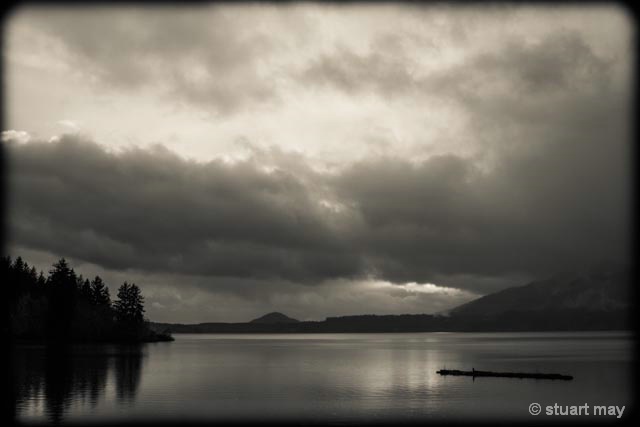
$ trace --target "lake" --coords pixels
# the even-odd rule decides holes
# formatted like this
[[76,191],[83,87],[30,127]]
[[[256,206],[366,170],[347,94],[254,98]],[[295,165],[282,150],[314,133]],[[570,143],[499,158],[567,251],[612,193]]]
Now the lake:
[[[146,344],[138,346],[97,345],[77,345],[65,350],[47,350],[44,346],[22,345],[12,350],[15,417],[23,422],[213,421],[217,420],[359,422],[381,421],[531,419],[528,409],[533,402],[545,405],[625,405],[627,414],[631,412],[633,351],[631,334],[624,332],[560,332],[556,333],[443,333],[369,334],[175,334],[175,342]],[[435,373],[440,369],[546,372],[574,375],[574,381],[561,381],[497,378],[444,377]],[[544,415],[544,411],[535,420],[558,421],[558,417]]]

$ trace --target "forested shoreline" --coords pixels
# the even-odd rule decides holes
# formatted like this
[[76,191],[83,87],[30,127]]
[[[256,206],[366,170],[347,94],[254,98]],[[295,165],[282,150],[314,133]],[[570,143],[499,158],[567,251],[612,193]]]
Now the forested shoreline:
[[168,341],[174,340],[169,333],[153,331],[144,315],[144,298],[139,287],[133,283],[124,282],[117,290],[116,299],[112,301],[107,284],[97,275],[91,280],[75,272],[63,258],[54,264],[47,275],[31,266],[20,257],[13,260],[8,255],[0,260],[2,280],[8,294],[5,311],[8,315],[3,331],[7,340],[14,342],[36,342],[57,343],[90,342],[122,342],[126,343]]

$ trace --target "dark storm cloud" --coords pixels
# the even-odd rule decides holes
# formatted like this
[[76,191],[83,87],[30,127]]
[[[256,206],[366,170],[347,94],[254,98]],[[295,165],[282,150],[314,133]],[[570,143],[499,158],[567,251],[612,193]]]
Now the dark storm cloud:
[[[15,245],[66,255],[115,270],[130,269],[218,278],[271,279],[314,285],[328,279],[373,277],[397,283],[428,282],[483,292],[510,285],[509,277],[539,278],[558,271],[580,269],[605,259],[626,260],[630,226],[630,177],[629,82],[616,81],[612,63],[599,57],[576,33],[557,32],[530,44],[516,38],[492,51],[476,54],[447,69],[420,75],[418,61],[407,54],[396,38],[379,39],[369,54],[354,53],[345,47],[315,59],[295,77],[303,84],[333,88],[351,95],[365,93],[386,97],[417,93],[448,100],[460,108],[469,125],[469,143],[478,150],[474,156],[440,155],[419,161],[390,157],[366,157],[331,174],[312,171],[304,157],[274,151],[254,152],[254,158],[232,164],[216,161],[201,163],[188,162],[161,148],[129,150],[115,155],[93,143],[69,136],[55,143],[27,142],[10,144],[10,237]],[[108,46],[98,36],[84,40],[85,33],[57,22],[55,33],[88,63],[108,64],[100,78],[122,85],[144,83],[149,64],[162,57],[188,62],[190,56],[207,55],[194,26],[176,24],[171,32],[182,36],[182,43],[155,38],[170,21],[139,27],[140,34],[129,37],[138,15],[127,15],[125,37],[110,36]],[[182,75],[171,80],[173,89],[195,99],[201,95],[220,109],[235,108],[255,94],[270,96],[262,78],[239,88],[222,77],[211,84],[192,84]],[[230,75],[252,60],[242,38],[227,38],[223,19],[213,32],[222,38],[211,47],[211,62]],[[159,73],[173,73],[172,64]]]
[[217,161],[201,164],[185,161],[161,148],[149,150],[134,149],[118,155],[107,152],[93,143],[68,136],[57,142],[19,145],[11,149],[11,233],[20,244],[64,254],[116,269],[134,268],[239,277],[283,277],[301,282],[353,275],[361,271],[357,254],[350,250],[350,243],[341,237],[340,224],[324,220],[322,208],[297,178],[285,171],[263,172],[258,164],[248,161],[230,165]]
[[148,150],[134,149],[113,155],[94,143],[69,136],[52,143],[10,144],[11,238],[18,245],[68,255],[113,269],[136,269],[220,277],[271,278],[311,284],[342,277],[369,277],[396,282],[430,282],[484,292],[495,286],[507,285],[498,278],[519,276],[538,277],[561,270],[583,268],[604,259],[625,260],[629,222],[629,166],[626,162],[625,132],[616,126],[622,121],[613,102],[608,105],[594,103],[583,111],[582,127],[553,125],[558,136],[539,144],[530,140],[500,154],[494,167],[485,171],[472,160],[452,155],[434,156],[420,163],[392,157],[369,158],[330,175],[311,171],[302,156],[263,152],[250,159],[229,165],[221,161],[198,163],[186,161],[160,147]]
[[[575,33],[557,32],[535,43],[513,40],[495,52],[480,54],[442,73],[419,78],[410,75],[400,54],[374,52],[366,58],[341,50],[332,58],[324,57],[307,71],[307,80],[345,90],[377,91],[396,96],[417,88],[429,95],[443,96],[461,105],[468,115],[475,142],[486,147],[480,159],[441,156],[419,163],[389,158],[361,162],[337,177],[334,186],[342,197],[356,207],[367,227],[357,241],[378,275],[392,281],[436,281],[435,277],[468,274],[493,277],[512,272],[539,276],[563,269],[583,268],[602,259],[623,259],[627,255],[630,197],[629,98],[625,83],[613,86],[611,63],[598,57]],[[490,161],[495,165],[486,172],[481,161]],[[466,286],[455,279],[456,286]]]
[[397,159],[381,159],[375,162],[362,162],[335,179],[342,197],[356,207],[366,225],[357,242],[378,276],[397,283],[413,281],[440,283],[480,291],[488,290],[471,277],[454,278],[465,274],[481,278],[520,275],[540,277],[559,271],[586,268],[606,259],[626,260],[629,227],[628,172],[620,172],[619,153],[588,151],[593,148],[582,144],[572,153],[521,155],[489,173],[483,173],[466,160],[452,156],[435,157],[416,165]]

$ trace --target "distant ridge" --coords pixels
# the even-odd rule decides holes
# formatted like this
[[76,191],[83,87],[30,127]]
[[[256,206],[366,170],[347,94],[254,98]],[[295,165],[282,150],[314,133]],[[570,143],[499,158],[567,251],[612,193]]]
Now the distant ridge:
[[560,273],[548,279],[536,281],[523,286],[509,288],[482,297],[452,309],[448,314],[457,316],[492,317],[503,315],[510,313],[542,313],[580,310],[593,313],[598,312],[606,313],[618,310],[628,310],[630,306],[630,299],[629,290],[631,281],[628,270],[606,266],[589,272],[577,273]]
[[255,319],[251,320],[250,323],[276,324],[281,323],[298,323],[299,320],[291,318],[279,312],[272,312],[265,315]]
[[545,280],[535,281],[523,286],[509,288],[490,294],[449,310],[447,314],[362,315],[329,317],[322,321],[299,321],[279,313],[271,313],[246,323],[204,323],[191,325],[155,323],[151,325],[158,331],[168,329],[174,333],[347,333],[370,332],[427,332],[460,331],[473,332],[548,331],[578,331],[631,330],[631,283],[630,271],[626,268],[605,265],[582,273],[572,272],[558,274]]

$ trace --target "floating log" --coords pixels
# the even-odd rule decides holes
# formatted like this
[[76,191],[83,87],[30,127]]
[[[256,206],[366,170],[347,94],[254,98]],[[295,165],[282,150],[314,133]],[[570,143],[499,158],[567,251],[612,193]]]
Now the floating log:
[[495,377],[518,378],[543,379],[558,380],[572,380],[574,376],[558,374],[536,373],[506,372],[479,371],[477,370],[467,371],[442,369],[436,372],[441,375],[463,376],[482,377]]

